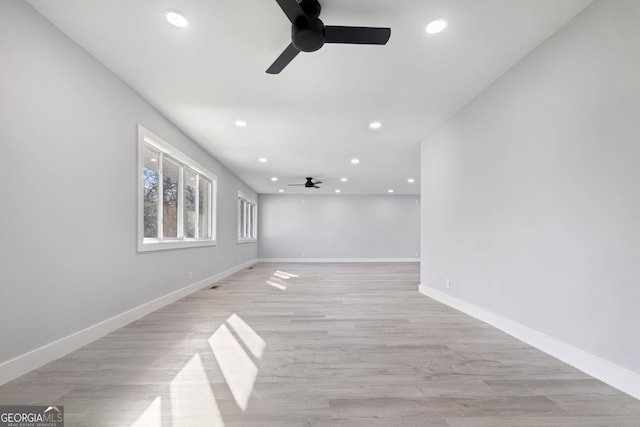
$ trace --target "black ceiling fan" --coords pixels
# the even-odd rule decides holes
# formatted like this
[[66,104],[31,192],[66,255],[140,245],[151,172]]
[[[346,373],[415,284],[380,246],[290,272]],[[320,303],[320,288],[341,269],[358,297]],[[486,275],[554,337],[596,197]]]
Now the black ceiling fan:
[[278,74],[295,58],[300,51],[311,52],[318,50],[326,43],[366,44],[377,45],[384,45],[390,39],[391,28],[356,27],[352,26],[326,26],[319,18],[321,7],[318,0],[276,0],[292,24],[292,41],[266,72],[270,74]]
[[317,181],[313,182],[313,178],[311,177],[306,177],[306,182],[303,184],[289,184],[289,186],[303,186],[306,188],[314,188],[319,189],[320,187],[316,184],[322,184],[322,181]]

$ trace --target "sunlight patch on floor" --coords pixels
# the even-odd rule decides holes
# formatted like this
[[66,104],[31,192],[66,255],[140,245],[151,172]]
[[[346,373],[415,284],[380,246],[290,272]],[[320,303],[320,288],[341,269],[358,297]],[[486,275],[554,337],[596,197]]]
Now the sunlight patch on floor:
[[236,314],[234,313],[227,319],[227,323],[231,326],[255,358],[261,359],[266,345],[266,342],[245,322]]
[[226,326],[227,325],[221,325],[208,340],[210,346],[214,354],[229,388],[239,408],[246,411],[251,393],[257,376],[258,370],[256,366]]
[[145,410],[134,422],[130,427],[162,427],[162,417],[161,396],[157,396],[152,402]]
[[276,270],[266,282],[269,285],[279,289],[285,291],[287,290],[287,286],[284,281],[293,278],[300,277],[297,275],[278,270]]
[[191,359],[174,378],[170,384],[170,389],[172,424],[176,426],[188,426],[205,425],[215,427],[224,427],[224,422],[199,354],[195,354]]
[[278,270],[277,270],[275,274],[273,274],[278,276],[276,277],[285,278],[283,279],[297,278],[300,276],[293,274]]
[[269,284],[269,285],[284,291],[288,290],[286,289],[288,288],[284,285],[279,283],[277,283],[271,280],[267,280],[266,283]]
[[[267,343],[258,333],[237,314],[233,313],[209,338],[208,342],[236,404],[242,411],[246,411],[248,404],[258,373],[258,369],[248,353],[258,360],[262,359]],[[165,404],[165,411],[171,408],[171,426],[190,426],[203,425],[215,427],[224,427],[225,425],[206,371],[199,353],[196,353],[182,368],[169,384],[169,402]],[[129,427],[162,427],[162,396],[157,396]],[[238,335],[239,341],[226,325],[228,325]],[[243,348],[242,343],[247,348],[248,352]]]

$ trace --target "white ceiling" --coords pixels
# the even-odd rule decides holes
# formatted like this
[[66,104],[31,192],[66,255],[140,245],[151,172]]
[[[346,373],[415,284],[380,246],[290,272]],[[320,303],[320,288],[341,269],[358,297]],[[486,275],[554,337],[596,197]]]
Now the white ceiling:
[[[259,193],[277,193],[282,187],[288,193],[332,193],[339,187],[343,194],[385,194],[392,187],[396,194],[419,194],[419,145],[428,135],[519,60],[588,5],[592,0],[323,0],[321,19],[328,25],[387,26],[393,30],[387,46],[327,45],[317,52],[300,54],[279,76],[264,73],[290,41],[290,23],[274,0],[28,0],[37,10],[119,76],[185,132]],[[179,10],[191,21],[186,29],[173,28],[166,22],[162,13],[168,9]],[[426,35],[425,25],[434,18],[446,18],[450,26],[440,35]],[[325,181],[320,190],[286,186],[290,183],[302,183],[307,175]],[[382,121],[382,128],[373,132],[367,125],[374,120]],[[248,122],[248,126],[240,129],[233,124],[238,118]],[[349,161],[355,156],[362,161],[355,167]],[[265,164],[257,162],[258,157],[269,158]],[[406,182],[409,177],[417,179],[413,185]],[[340,177],[348,177],[348,183],[340,183]],[[280,177],[277,183],[270,181],[272,176]]]

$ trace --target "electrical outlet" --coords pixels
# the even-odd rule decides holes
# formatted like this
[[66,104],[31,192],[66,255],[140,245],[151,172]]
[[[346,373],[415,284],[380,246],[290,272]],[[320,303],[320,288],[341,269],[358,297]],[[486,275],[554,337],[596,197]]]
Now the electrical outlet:
[[450,279],[446,279],[446,287],[448,290],[451,286],[451,281]]
[[192,273],[190,270],[188,273],[188,277],[191,281],[192,277]]

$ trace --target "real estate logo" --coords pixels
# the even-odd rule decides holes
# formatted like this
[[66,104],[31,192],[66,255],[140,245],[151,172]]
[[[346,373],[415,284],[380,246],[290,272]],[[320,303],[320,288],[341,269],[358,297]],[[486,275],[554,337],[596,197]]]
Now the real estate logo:
[[0,427],[64,427],[64,406],[0,406]]

